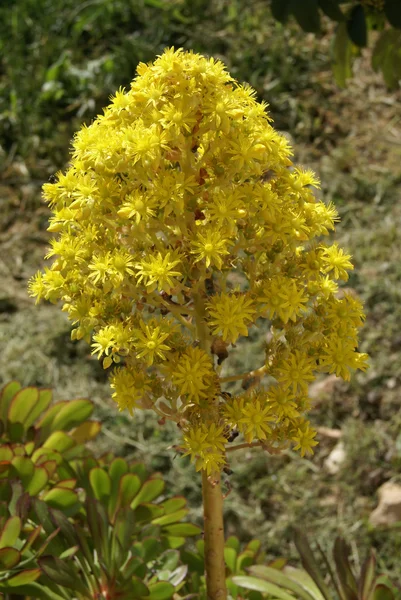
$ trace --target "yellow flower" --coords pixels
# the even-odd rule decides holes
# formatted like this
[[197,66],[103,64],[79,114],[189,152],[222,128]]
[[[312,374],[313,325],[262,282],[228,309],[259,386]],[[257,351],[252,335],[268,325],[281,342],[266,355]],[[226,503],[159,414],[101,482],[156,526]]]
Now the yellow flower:
[[186,352],[181,355],[179,360],[174,369],[172,376],[173,383],[179,388],[180,394],[188,396],[189,400],[199,401],[199,399],[207,396],[206,391],[214,375],[213,367],[210,357],[202,349],[189,347]]
[[351,256],[344,253],[343,249],[339,248],[337,244],[333,244],[331,247],[325,248],[323,256],[323,262],[325,263],[324,272],[327,273],[333,271],[334,277],[336,279],[348,280],[348,275],[347,271],[352,270],[353,266],[350,260]]
[[152,365],[156,358],[163,360],[166,360],[166,354],[171,348],[163,342],[169,337],[169,333],[163,333],[160,326],[153,327],[140,321],[141,330],[134,330],[136,355],[137,359],[145,358],[149,366]]
[[281,365],[277,378],[280,384],[285,388],[292,390],[293,394],[296,394],[300,392],[306,395],[307,394],[308,384],[315,379],[313,371],[317,369],[315,361],[296,349]]
[[160,251],[155,255],[151,255],[136,264],[138,282],[144,281],[149,293],[156,288],[167,293],[179,283],[175,278],[182,276],[181,272],[174,268],[182,262],[176,253],[167,252],[164,257]]
[[207,311],[210,316],[209,323],[212,330],[215,335],[221,335],[224,341],[234,343],[240,335],[248,336],[248,327],[247,322],[251,323],[255,312],[252,299],[243,295],[238,296],[234,294],[230,295],[223,293],[213,297],[213,298],[207,305]]
[[302,458],[306,454],[313,454],[313,447],[319,443],[313,438],[316,436],[316,431],[312,430],[308,422],[304,422],[295,432],[292,436],[292,440],[297,443],[294,447],[295,450],[300,450]]
[[218,267],[216,268],[221,269],[223,264],[222,256],[229,254],[227,248],[228,240],[223,237],[220,231],[208,229],[204,232],[206,233],[198,232],[195,240],[190,243],[192,248],[191,253],[197,255],[195,262],[198,262],[204,259],[207,269],[212,265]]
[[266,403],[262,406],[260,398],[252,399],[246,403],[242,411],[242,417],[239,422],[243,424],[245,428],[244,435],[247,442],[250,443],[255,437],[260,440],[265,440],[271,431],[271,422],[275,421],[275,417],[272,414],[271,406]]

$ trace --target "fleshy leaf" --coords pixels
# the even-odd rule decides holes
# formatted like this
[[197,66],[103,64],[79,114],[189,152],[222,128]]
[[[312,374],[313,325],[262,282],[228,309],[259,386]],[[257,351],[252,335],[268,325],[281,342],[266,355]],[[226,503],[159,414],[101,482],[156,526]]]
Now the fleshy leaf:
[[18,538],[21,531],[21,519],[17,516],[13,516],[6,521],[2,529],[0,537],[0,549],[9,546],[13,546]]
[[164,528],[167,534],[175,536],[186,536],[184,537],[198,535],[201,533],[201,529],[197,526],[190,523],[178,523],[180,524],[175,524],[168,526]]
[[25,419],[24,424],[27,429],[32,426],[39,417],[50,405],[52,401],[52,390],[47,388],[39,390],[39,397],[36,403],[29,414]]
[[238,575],[232,578],[233,582],[240,587],[244,587],[244,588],[257,591],[268,594],[276,599],[283,600],[294,600],[295,596],[284,590],[278,586],[274,584],[255,577]]
[[70,437],[78,444],[82,444],[93,439],[97,436],[101,429],[101,423],[98,421],[88,421],[81,423],[71,434],[70,432]]
[[76,399],[70,401],[60,409],[60,410],[56,415],[51,425],[51,431],[62,430],[67,431],[79,425],[91,416],[94,408],[93,403],[86,399]]
[[8,587],[17,587],[25,585],[33,582],[37,580],[41,574],[41,570],[37,568],[32,569],[28,569],[21,572],[7,580],[6,583]]
[[21,556],[20,552],[14,548],[10,547],[4,547],[0,549],[0,570],[6,570],[11,569],[15,566],[20,562]]
[[169,600],[173,595],[175,591],[174,587],[171,583],[167,582],[159,582],[149,585],[149,591],[150,593],[148,597],[149,600]]
[[175,523],[182,520],[189,512],[187,508],[182,509],[177,511],[176,512],[161,516],[152,520],[153,523],[162,526],[169,525]]
[[139,492],[133,500],[131,504],[131,508],[134,509],[138,506],[143,503],[147,503],[152,501],[161,494],[165,486],[165,482],[159,478],[153,478],[155,479],[150,479],[145,482]]
[[9,407],[14,397],[21,389],[21,385],[15,381],[11,381],[2,388],[0,395],[0,419],[4,422],[6,422]]
[[263,565],[254,565],[249,568],[249,573],[252,575],[275,584],[294,593],[297,598],[304,600],[315,600],[315,598],[299,583],[293,580],[288,576],[279,570]]
[[111,480],[109,474],[103,469],[99,467],[96,467],[90,470],[89,477],[90,482],[95,498],[101,502],[107,501],[111,493]]

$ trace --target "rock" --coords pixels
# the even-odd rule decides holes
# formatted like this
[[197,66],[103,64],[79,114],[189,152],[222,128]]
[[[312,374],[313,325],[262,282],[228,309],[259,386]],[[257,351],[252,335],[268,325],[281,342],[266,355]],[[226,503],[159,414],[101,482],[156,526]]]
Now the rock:
[[370,515],[369,522],[374,526],[389,526],[401,521],[401,485],[391,482],[386,482],[378,489],[378,505]]
[[325,469],[332,475],[337,474],[345,460],[346,456],[344,444],[342,441],[339,441],[330,453],[328,457],[325,459],[324,464]]

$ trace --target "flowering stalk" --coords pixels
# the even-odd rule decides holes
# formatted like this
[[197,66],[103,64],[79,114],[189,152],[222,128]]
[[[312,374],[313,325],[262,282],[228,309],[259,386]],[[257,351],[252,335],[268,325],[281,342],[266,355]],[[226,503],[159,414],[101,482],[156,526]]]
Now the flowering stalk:
[[208,600],[224,600],[227,596],[225,573],[224,548],[225,541],[224,536],[223,509],[223,499],[221,487],[221,474],[217,473],[212,477],[207,475],[206,471],[202,470],[202,488],[204,519],[205,564],[206,574],[207,594]]
[[[60,300],[74,327],[71,338],[87,340],[105,368],[111,368],[112,397],[120,410],[153,409],[160,418],[178,423],[184,435],[180,448],[202,473],[206,516],[205,526],[206,546],[218,559],[207,559],[207,578],[210,597],[225,596],[222,580],[222,501],[219,481],[222,469],[228,465],[230,443],[240,435],[238,448],[259,446],[273,454],[291,445],[303,455],[313,453],[316,433],[306,417],[310,406],[307,387],[320,373],[334,373],[348,381],[353,370],[367,368],[367,355],[358,352],[358,331],[364,318],[361,302],[351,293],[339,291],[339,283],[347,281],[352,258],[336,245],[323,242],[338,220],[334,206],[318,200],[312,190],[320,185],[313,172],[293,166],[289,142],[272,127],[266,104],[255,101],[255,91],[234,81],[221,62],[170,48],[151,65],[140,64],[129,91],[119,90],[101,116],[76,134],[69,170],[44,186],[44,196],[53,211],[49,230],[59,233],[46,256],[54,262],[30,281],[30,295],[54,302]],[[271,331],[265,355],[257,358],[249,373],[236,373],[230,360],[231,348],[261,322]],[[230,384],[241,382],[236,394]]]

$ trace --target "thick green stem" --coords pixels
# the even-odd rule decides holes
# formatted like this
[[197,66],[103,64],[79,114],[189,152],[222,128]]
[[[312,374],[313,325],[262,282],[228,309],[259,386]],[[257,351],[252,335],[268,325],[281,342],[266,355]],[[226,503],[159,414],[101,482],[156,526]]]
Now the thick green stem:
[[208,600],[226,600],[227,596],[225,573],[224,546],[223,499],[221,487],[221,477],[220,473],[209,477],[205,471],[202,471],[202,484],[204,515],[205,566],[207,591],[207,596]]

